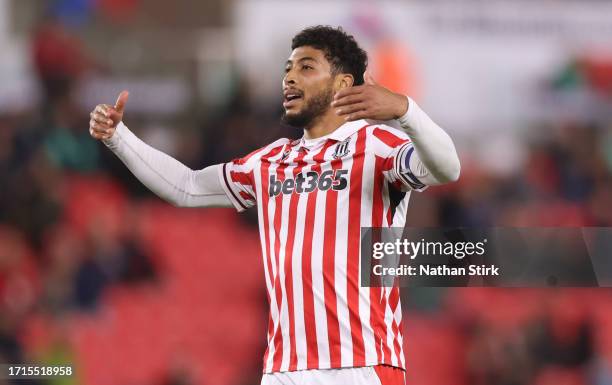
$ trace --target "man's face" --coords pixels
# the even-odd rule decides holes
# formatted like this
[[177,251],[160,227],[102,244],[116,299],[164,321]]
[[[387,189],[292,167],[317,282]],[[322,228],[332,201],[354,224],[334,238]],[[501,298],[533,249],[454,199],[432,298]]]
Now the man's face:
[[303,128],[308,127],[316,117],[320,116],[328,110],[334,94],[334,78],[331,65],[322,51],[308,46],[303,46],[293,50],[286,64],[283,82],[283,105],[284,109],[283,122],[292,126]]

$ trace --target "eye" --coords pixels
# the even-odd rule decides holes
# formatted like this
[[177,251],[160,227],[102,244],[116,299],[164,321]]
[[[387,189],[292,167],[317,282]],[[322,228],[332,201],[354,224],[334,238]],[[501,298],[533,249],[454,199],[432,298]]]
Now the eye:
[[302,69],[310,70],[314,68],[313,67],[309,65],[304,65],[303,64]]

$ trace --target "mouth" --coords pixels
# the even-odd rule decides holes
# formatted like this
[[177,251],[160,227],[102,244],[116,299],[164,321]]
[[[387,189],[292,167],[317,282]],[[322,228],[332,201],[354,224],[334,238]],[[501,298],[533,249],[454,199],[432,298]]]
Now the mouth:
[[288,90],[284,91],[283,96],[283,106],[285,109],[289,109],[298,105],[303,99],[303,94],[300,90],[290,89],[292,90]]

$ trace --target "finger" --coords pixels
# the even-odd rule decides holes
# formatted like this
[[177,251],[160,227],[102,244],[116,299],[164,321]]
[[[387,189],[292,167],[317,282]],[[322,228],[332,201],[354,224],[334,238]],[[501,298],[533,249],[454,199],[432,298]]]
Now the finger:
[[377,85],[377,83],[374,79],[370,72],[371,71],[365,71],[364,74],[364,80],[366,84],[371,85]]
[[91,120],[103,125],[108,125],[109,127],[112,126],[112,120],[101,114],[96,112],[94,112],[90,114]]
[[113,121],[113,125],[115,121],[116,122],[118,123],[122,118],[122,114],[118,112],[113,108],[109,110],[109,118]]
[[[112,126],[114,125],[114,121],[116,121],[120,120],[121,114],[117,113],[114,107],[109,105],[100,105],[96,107],[96,109],[91,113],[94,114],[100,114],[105,118],[109,120],[109,125]],[[93,117],[94,116],[90,114],[90,116],[92,116]]]
[[365,101],[365,94],[361,93],[360,94],[350,95],[343,97],[333,101],[331,104],[334,107],[340,107],[363,102]]
[[347,87],[342,89],[335,94],[334,99],[337,100],[343,97],[351,95],[359,94],[363,92],[365,88],[364,86],[355,86],[351,87]]
[[111,106],[105,105],[99,105],[94,109],[93,113],[98,113],[106,117],[109,117],[109,107]]
[[97,123],[93,122],[90,122],[90,129],[97,133],[104,134],[110,133],[112,130],[111,128],[105,125],[101,125]]
[[127,90],[123,90],[119,95],[116,102],[114,107],[116,111],[120,114],[124,113],[125,106],[127,102],[129,96],[129,92]]
[[368,109],[367,108],[367,103],[355,103],[343,107],[341,108],[336,109],[336,114],[340,116],[347,115],[360,111]]
[[91,128],[90,129],[90,135],[94,138],[100,140],[105,138],[105,135],[97,132]]
[[113,126],[114,122],[118,122],[121,118],[121,114],[117,112],[114,106],[106,105],[101,105],[93,112],[98,112],[102,114],[103,114],[103,116],[111,120],[110,125]]
[[102,132],[102,133],[106,132],[111,129],[110,128],[109,126],[105,124],[101,124],[96,122],[92,120],[90,120],[89,123],[89,128],[95,131],[96,132]]

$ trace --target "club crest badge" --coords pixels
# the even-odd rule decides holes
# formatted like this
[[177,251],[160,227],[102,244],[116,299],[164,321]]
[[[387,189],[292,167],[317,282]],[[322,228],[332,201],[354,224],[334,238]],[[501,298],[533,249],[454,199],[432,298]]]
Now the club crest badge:
[[288,149],[284,151],[281,158],[281,161],[285,161],[289,156],[291,151],[289,150],[291,149]]
[[350,138],[348,138],[343,141],[338,143],[335,148],[333,155],[332,155],[334,159],[338,159],[343,157],[349,153],[349,148]]

